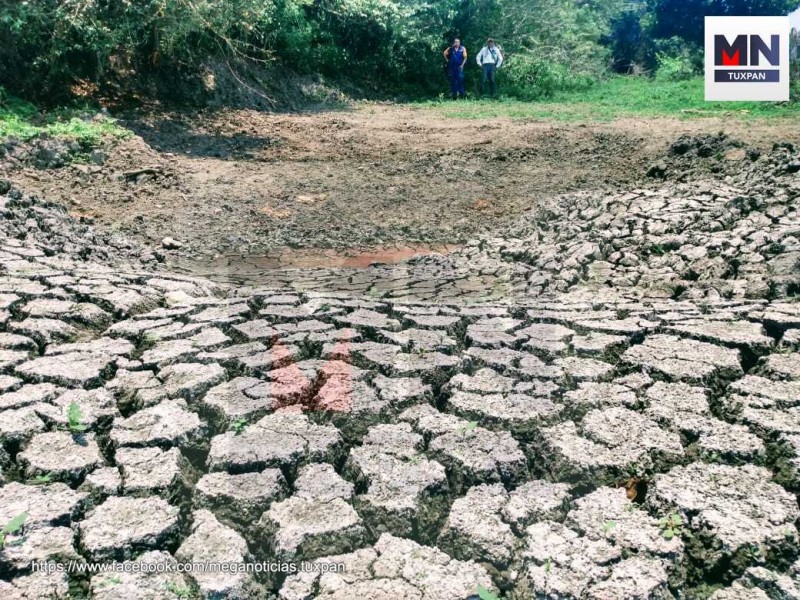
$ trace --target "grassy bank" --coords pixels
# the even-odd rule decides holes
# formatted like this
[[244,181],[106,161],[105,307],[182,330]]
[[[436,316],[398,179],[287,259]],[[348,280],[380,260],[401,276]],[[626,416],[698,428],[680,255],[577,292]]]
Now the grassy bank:
[[[601,122],[621,118],[672,117],[682,119],[692,119],[708,117],[746,119],[787,119],[787,125],[800,117],[800,101],[785,103],[755,102],[704,102],[704,81],[700,78],[677,82],[661,81],[640,77],[615,77],[579,92],[564,92],[542,101],[523,101],[501,97],[497,100],[473,98],[466,101],[435,100],[412,103],[408,106],[424,110],[433,110],[446,117],[476,119],[503,117],[518,119],[534,119],[570,122]],[[12,137],[25,141],[44,136],[76,140],[84,148],[96,147],[105,139],[124,139],[132,134],[114,120],[89,107],[63,108],[41,112],[36,106],[8,95],[0,88],[0,141]]]
[[[595,85],[586,91],[559,93],[550,99],[533,102],[525,102],[509,99],[489,100],[477,99],[455,102],[447,100],[420,103],[413,105],[439,111],[447,117],[476,119],[498,117],[568,121],[607,121],[622,117],[654,117],[667,116],[679,118],[730,117],[746,119],[759,118],[797,119],[800,115],[800,101],[780,104],[765,102],[704,102],[704,80],[700,78],[677,82],[659,81],[641,77],[616,77]],[[502,91],[502,78],[498,80]]]
[[25,141],[44,136],[72,139],[78,141],[82,147],[92,147],[97,145],[105,138],[122,139],[129,136],[130,132],[116,124],[113,119],[100,115],[97,110],[85,107],[75,108],[66,108],[45,112],[41,112],[33,105],[8,95],[0,87],[0,141],[9,138],[16,138]]

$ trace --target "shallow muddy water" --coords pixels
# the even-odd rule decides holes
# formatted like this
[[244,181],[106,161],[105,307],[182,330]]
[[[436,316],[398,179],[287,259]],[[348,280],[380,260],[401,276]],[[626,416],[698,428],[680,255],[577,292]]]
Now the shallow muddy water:
[[266,255],[249,255],[225,254],[210,260],[200,260],[182,259],[176,260],[173,266],[182,272],[218,281],[245,282],[258,282],[261,276],[272,271],[288,269],[324,269],[329,268],[362,269],[377,264],[390,265],[399,264],[414,257],[437,254],[447,255],[463,247],[456,244],[435,245],[418,244],[383,246],[364,250],[340,251],[328,249],[285,249]]

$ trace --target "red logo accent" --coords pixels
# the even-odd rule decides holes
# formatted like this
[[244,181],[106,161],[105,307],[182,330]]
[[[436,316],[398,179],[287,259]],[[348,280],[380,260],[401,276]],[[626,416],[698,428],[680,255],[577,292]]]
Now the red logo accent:
[[728,53],[723,50],[722,53],[722,62],[723,66],[740,66],[740,51],[736,50],[732,57]]

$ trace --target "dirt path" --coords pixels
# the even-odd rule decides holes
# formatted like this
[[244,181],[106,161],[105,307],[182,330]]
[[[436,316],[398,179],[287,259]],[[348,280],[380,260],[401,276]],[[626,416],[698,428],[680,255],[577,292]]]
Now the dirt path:
[[[348,251],[420,244],[460,244],[482,232],[500,227],[554,194],[577,189],[614,189],[640,181],[648,168],[679,135],[725,132],[752,145],[768,148],[777,140],[800,138],[800,132],[786,132],[780,124],[717,120],[622,120],[600,124],[562,124],[504,119],[473,120],[445,119],[434,111],[400,106],[369,105],[342,112],[275,116],[246,110],[203,115],[170,115],[140,116],[125,123],[138,135],[115,148],[104,166],[77,165],[54,171],[23,170],[13,173],[11,179],[24,189],[67,204],[74,214],[93,217],[100,224],[157,246],[165,236],[174,238],[183,244],[174,254],[205,260],[228,254],[280,256],[281,265],[293,262],[286,248],[305,248],[301,261],[316,249]],[[137,176],[130,173],[144,168],[151,170]]]

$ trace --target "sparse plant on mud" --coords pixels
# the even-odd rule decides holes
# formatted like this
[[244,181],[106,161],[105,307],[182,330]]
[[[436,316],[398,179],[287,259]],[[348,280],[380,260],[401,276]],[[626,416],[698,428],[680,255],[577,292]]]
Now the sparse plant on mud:
[[233,421],[230,426],[230,430],[234,431],[235,436],[241,435],[241,434],[248,423],[244,418],[238,418]]
[[638,462],[634,462],[626,469],[627,473],[627,477],[626,482],[633,481],[646,481],[648,478],[647,472],[647,468]]
[[146,333],[141,337],[140,350],[145,351],[150,349],[155,346],[158,341],[158,336],[152,333]]
[[6,544],[5,538],[8,535],[16,533],[21,530],[28,516],[26,512],[23,512],[11,519],[0,531],[0,549],[4,548]]
[[192,596],[191,589],[185,586],[181,586],[174,582],[167,582],[165,585],[166,590],[178,598],[191,598]]
[[27,482],[35,485],[45,485],[53,481],[53,477],[51,473],[46,473],[48,474],[37,475]]
[[114,575],[102,580],[98,583],[98,587],[102,588],[120,584],[123,580],[117,575]]
[[790,345],[781,343],[773,348],[773,353],[780,354],[790,354],[794,353],[795,349]]
[[487,589],[482,586],[478,586],[477,591],[478,597],[482,600],[500,600],[498,595]]
[[74,434],[82,433],[86,431],[86,427],[83,423],[83,414],[79,406],[76,402],[72,402],[69,406],[67,412],[67,421],[69,431]]
[[460,429],[460,432],[464,434],[469,433],[473,431],[477,428],[479,422],[475,421],[471,421],[464,426]]
[[761,546],[754,544],[750,544],[745,546],[742,553],[746,561],[749,562],[761,563],[765,561],[766,556],[765,555],[764,550]]
[[658,524],[660,529],[662,530],[662,537],[666,540],[671,540],[677,535],[687,535],[690,533],[685,530],[683,518],[677,513],[671,513],[671,514],[659,520]]
[[603,527],[603,531],[607,534],[615,528],[617,524],[616,521],[612,520],[608,520],[604,522]]

